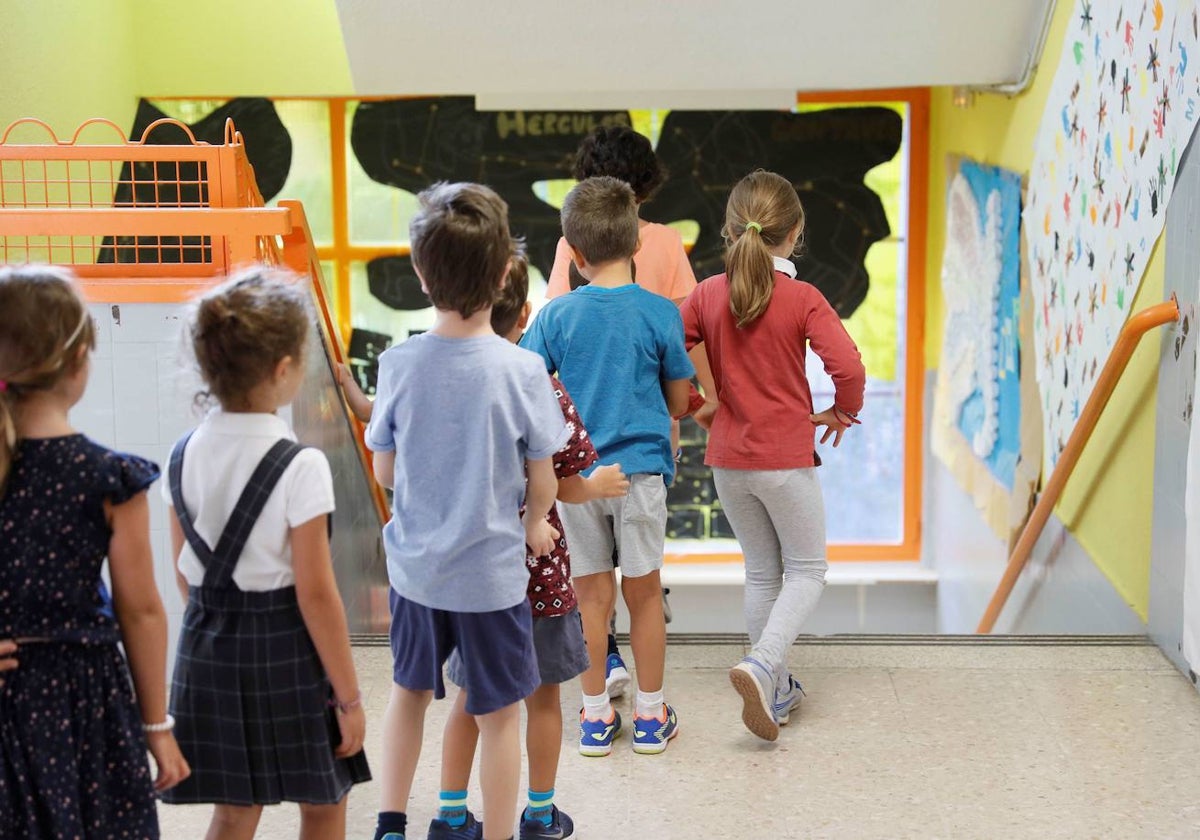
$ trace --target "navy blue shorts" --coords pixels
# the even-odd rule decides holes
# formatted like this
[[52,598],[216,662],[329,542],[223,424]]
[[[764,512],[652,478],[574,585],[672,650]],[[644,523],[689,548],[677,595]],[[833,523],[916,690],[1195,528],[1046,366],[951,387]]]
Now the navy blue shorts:
[[526,699],[541,683],[533,642],[531,611],[525,599],[510,609],[479,613],[445,611],[424,606],[400,596],[393,588],[388,596],[391,609],[390,643],[393,656],[393,680],[399,686],[414,691],[433,690],[438,700],[446,696],[442,668],[452,651],[459,649],[467,683],[471,686],[465,710],[472,715],[489,714]]

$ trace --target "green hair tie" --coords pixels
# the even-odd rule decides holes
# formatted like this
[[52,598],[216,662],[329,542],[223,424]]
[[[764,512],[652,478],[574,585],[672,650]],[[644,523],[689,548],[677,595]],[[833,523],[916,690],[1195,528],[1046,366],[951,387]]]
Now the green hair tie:
[[762,227],[760,223],[753,221],[749,221],[751,222],[746,222],[744,226],[745,230],[754,229],[761,234],[762,232]]

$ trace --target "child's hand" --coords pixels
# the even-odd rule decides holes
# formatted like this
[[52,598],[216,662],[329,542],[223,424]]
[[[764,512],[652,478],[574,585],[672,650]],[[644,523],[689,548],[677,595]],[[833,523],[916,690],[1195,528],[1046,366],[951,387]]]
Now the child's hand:
[[335,756],[339,758],[346,758],[354,755],[362,750],[365,738],[366,722],[364,710],[361,703],[345,712],[338,711],[337,719],[342,739],[340,744],[334,751]]
[[711,429],[712,422],[719,407],[719,402],[716,400],[706,400],[702,406],[693,414],[693,418],[698,425],[707,430]]
[[338,385],[342,390],[349,407],[357,419],[363,423],[368,423],[372,415],[373,403],[366,396],[361,389],[348,366],[344,364],[336,364],[334,368]]
[[843,434],[851,426],[843,421],[834,407],[830,408],[818,414],[810,415],[810,419],[816,427],[827,427],[820,440],[820,444],[825,444],[831,436],[835,436],[833,445],[835,449],[840,443]]
[[146,733],[148,746],[157,766],[157,774],[154,786],[156,791],[162,791],[175,786],[191,775],[190,767],[183,757],[172,731]]
[[[12,640],[2,640],[0,643],[0,672],[12,670],[18,667],[18,662],[14,657],[17,651],[17,644]],[[4,680],[0,677],[0,686],[3,686]]]
[[624,496],[628,494],[630,483],[627,477],[622,471],[619,464],[600,466],[587,478],[594,491],[594,498],[610,498]]
[[532,517],[527,513],[522,517],[525,529],[526,543],[533,557],[542,557],[550,554],[553,549],[555,542],[560,538],[560,533],[549,524],[543,516]]

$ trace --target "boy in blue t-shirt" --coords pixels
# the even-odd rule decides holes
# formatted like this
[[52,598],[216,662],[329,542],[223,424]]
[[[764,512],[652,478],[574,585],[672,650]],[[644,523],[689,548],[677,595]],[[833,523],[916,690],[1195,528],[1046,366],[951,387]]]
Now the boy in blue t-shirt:
[[604,687],[609,615],[615,605],[616,591],[612,560],[614,546],[619,549],[623,596],[630,613],[631,641],[639,683],[634,712],[634,751],[660,754],[677,731],[675,710],[663,701],[665,629],[660,580],[666,528],[666,489],[674,475],[670,418],[686,413],[693,366],[684,347],[682,319],[675,304],[634,284],[630,265],[638,246],[637,201],[629,185],[610,176],[582,180],[567,197],[562,208],[563,231],[574,263],[589,284],[547,303],[521,343],[539,354],[571,394],[603,465],[619,463],[631,481],[628,496],[561,506],[561,517],[572,546],[573,575],[592,667],[581,676],[584,708],[581,716],[580,753],[592,756],[608,755],[622,723]]
[[[376,840],[404,840],[407,804],[421,747],[425,711],[432,697],[445,697],[441,667],[456,647],[471,689],[465,710],[476,717],[482,744],[483,839],[510,839],[516,815],[520,762],[519,703],[540,684],[527,599],[526,544],[535,555],[548,554],[559,534],[544,520],[558,489],[551,459],[571,435],[539,358],[496,335],[490,325],[491,308],[514,253],[505,204],[492,190],[476,184],[438,184],[419,194],[420,209],[410,225],[413,265],[437,312],[434,329],[386,351],[380,358],[377,397],[365,438],[375,456],[375,478],[394,491],[394,515],[384,529],[392,612],[393,689],[384,721],[383,791]],[[517,516],[523,499],[527,507],[523,520]]]

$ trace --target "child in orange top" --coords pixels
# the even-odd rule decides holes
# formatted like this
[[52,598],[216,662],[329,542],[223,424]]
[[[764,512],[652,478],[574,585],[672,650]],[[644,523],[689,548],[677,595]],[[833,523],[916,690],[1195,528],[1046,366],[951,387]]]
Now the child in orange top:
[[[630,184],[639,206],[651,199],[667,177],[648,139],[628,126],[600,127],[582,142],[577,154],[573,175],[579,181],[598,176],[614,177]],[[639,286],[679,304],[697,285],[679,233],[670,226],[639,220],[639,249],[634,258],[635,279]],[[553,267],[548,281],[547,298],[553,298],[571,291],[569,272],[572,261],[566,238],[559,238]]]

